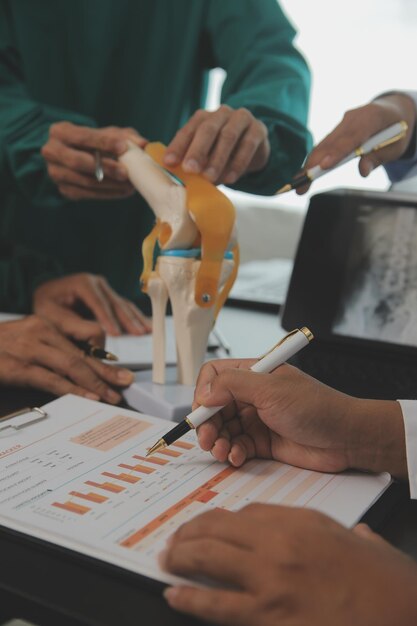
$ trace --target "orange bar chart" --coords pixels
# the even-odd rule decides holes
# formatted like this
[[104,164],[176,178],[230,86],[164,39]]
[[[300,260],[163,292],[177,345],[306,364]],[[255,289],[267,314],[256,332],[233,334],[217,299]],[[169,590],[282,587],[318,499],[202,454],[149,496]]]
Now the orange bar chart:
[[124,491],[125,487],[112,483],[109,482],[99,483],[92,481],[86,481],[85,484],[89,486],[91,486],[108,491],[114,493],[119,493],[123,491]]
[[140,481],[140,477],[136,477],[126,473],[116,474],[108,472],[103,472],[102,475],[111,478],[134,484]]
[[91,509],[87,507],[80,505],[70,501],[66,501],[68,502],[62,503],[56,502],[52,503],[52,506],[63,509],[67,511],[81,515],[83,515],[90,511]]
[[70,491],[70,495],[97,503],[103,503],[107,501],[108,497],[98,494],[91,492],[90,492],[86,494],[80,492],[74,491]]
[[175,517],[190,505],[196,502],[203,504],[209,501],[218,494],[214,489],[218,486],[231,475],[238,471],[235,467],[229,466],[221,471],[199,487],[159,515],[143,527],[134,532],[120,543],[121,547],[133,548],[150,534],[161,527]]
[[151,456],[153,457],[146,458],[142,456],[137,455],[133,455],[133,458],[144,461],[161,466],[169,463],[168,459],[161,458],[155,455]]
[[171,449],[166,448],[168,449],[160,450],[159,449],[158,454],[163,454],[170,457],[175,458],[180,457],[182,453]]
[[211,490],[208,490],[196,497],[196,501],[200,502],[201,503],[206,503],[208,502],[218,495],[220,495],[216,492]]
[[257,497],[257,501],[263,503],[269,502],[280,490],[284,488],[304,470],[295,467],[291,467],[289,470],[282,474],[271,484],[260,493]]
[[171,444],[171,445],[185,450],[189,450],[194,448],[196,446],[187,442],[181,441],[177,441]]
[[156,469],[149,467],[145,467],[147,466],[136,464],[138,465],[119,464],[119,467],[146,474],[150,474],[154,472],[155,470]]
[[[282,505],[292,505],[302,496],[317,482],[323,478],[322,474],[316,473],[318,474],[310,474],[282,499]],[[333,478],[329,477],[329,481]]]

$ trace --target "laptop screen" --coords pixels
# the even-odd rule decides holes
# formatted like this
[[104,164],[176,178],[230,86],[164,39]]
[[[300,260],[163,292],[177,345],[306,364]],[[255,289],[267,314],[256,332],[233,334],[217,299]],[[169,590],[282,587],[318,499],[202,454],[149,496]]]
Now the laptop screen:
[[404,351],[417,348],[417,197],[400,194],[341,189],[312,196],[298,248],[282,319],[283,328],[289,329],[306,324],[319,339],[355,344],[364,344]]
[[355,212],[352,244],[348,250],[345,275],[343,279],[338,309],[333,323],[332,332],[340,335],[417,346],[417,211],[413,208],[399,205],[395,207],[380,206],[373,204],[364,203],[358,205]]

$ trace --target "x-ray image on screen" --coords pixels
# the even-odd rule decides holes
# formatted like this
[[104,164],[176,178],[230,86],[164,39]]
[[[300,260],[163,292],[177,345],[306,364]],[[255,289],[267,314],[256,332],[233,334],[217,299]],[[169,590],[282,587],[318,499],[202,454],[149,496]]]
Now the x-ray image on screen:
[[417,346],[417,211],[411,208],[379,208],[362,206],[357,215],[342,293],[339,310],[332,331],[341,335]]

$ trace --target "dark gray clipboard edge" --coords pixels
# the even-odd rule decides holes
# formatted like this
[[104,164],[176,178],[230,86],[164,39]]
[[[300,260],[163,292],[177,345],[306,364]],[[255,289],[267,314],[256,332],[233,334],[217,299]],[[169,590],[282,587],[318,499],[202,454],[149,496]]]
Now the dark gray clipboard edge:
[[7,535],[17,541],[25,542],[29,545],[40,548],[46,551],[53,552],[55,556],[60,554],[69,559],[83,564],[87,564],[102,572],[106,572],[137,583],[138,581],[150,590],[156,593],[161,593],[168,585],[168,584],[127,569],[97,558],[84,554],[80,551],[70,549],[60,545],[14,529],[3,525],[0,523],[0,536]]
[[[0,524],[0,552],[3,564],[9,564],[0,569],[0,612],[6,608],[13,617],[19,616],[46,626],[55,626],[62,621],[63,626],[88,625],[119,626],[121,622],[127,626],[151,623],[155,626],[197,626],[203,622],[173,611],[162,597],[162,592],[166,585],[161,582],[101,560],[4,526]],[[20,610],[20,606],[26,606],[26,612]]]

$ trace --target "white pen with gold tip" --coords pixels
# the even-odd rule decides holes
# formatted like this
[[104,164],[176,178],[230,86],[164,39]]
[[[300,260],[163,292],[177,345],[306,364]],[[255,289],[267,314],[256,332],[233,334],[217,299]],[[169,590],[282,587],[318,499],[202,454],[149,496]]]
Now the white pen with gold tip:
[[331,171],[347,163],[356,157],[361,157],[381,149],[398,141],[404,137],[407,131],[408,125],[404,120],[394,124],[382,131],[374,135],[361,146],[357,148],[347,156],[336,164],[333,168],[323,170],[319,165],[315,166],[310,169],[303,175],[294,179],[292,182],[285,185],[276,192],[276,195],[282,194],[309,184],[318,178]]
[[[266,373],[272,372],[273,370],[293,356],[308,344],[314,338],[312,333],[308,328],[304,327],[303,328],[294,330],[285,337],[254,364],[250,369],[255,372]],[[148,451],[146,457],[170,445],[192,429],[195,429],[223,408],[223,406],[208,407],[200,406],[185,417],[184,420],[172,429],[155,443]]]

